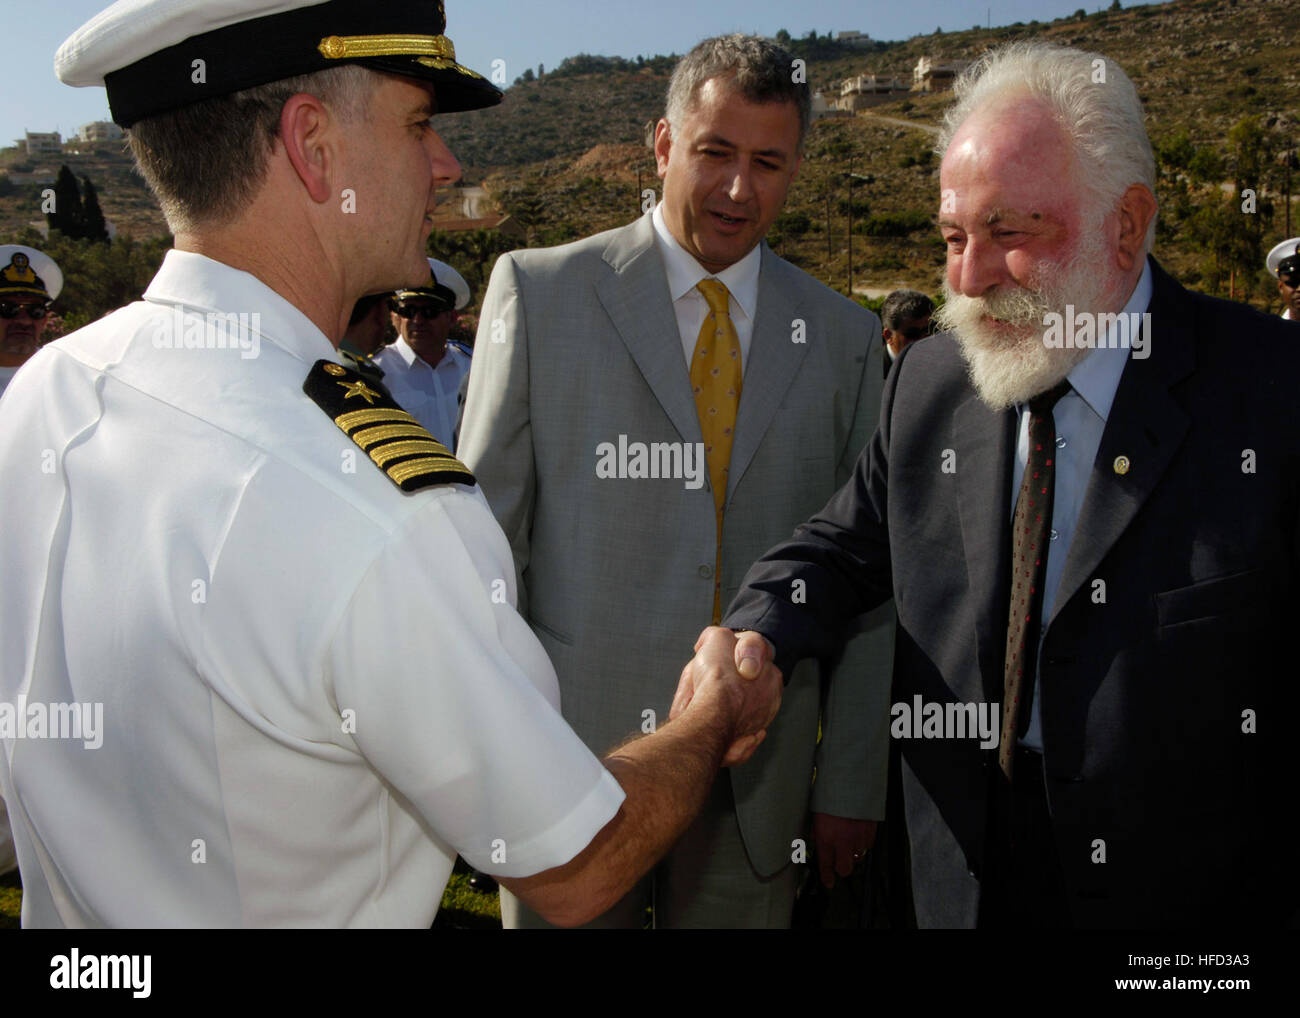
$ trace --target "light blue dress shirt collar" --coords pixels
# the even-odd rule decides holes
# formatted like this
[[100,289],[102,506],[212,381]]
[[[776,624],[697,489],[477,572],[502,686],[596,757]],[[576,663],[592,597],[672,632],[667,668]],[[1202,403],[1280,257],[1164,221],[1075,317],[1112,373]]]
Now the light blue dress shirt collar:
[[[1112,324],[1108,331],[1108,343],[1095,349],[1076,366],[1067,377],[1072,388],[1104,422],[1108,417],[1124,367],[1128,361],[1130,350],[1115,346],[1114,334],[1116,326]],[[1149,260],[1144,265],[1142,274],[1122,311],[1123,315],[1140,314],[1148,310],[1153,291],[1153,280]],[[1146,335],[1143,340],[1150,345],[1151,336]]]

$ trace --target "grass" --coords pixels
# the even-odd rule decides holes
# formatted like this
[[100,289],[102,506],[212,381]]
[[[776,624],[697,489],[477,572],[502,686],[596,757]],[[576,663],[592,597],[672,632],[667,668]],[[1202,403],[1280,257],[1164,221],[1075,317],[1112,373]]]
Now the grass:
[[[485,893],[469,886],[470,873],[463,861],[458,859],[444,894],[439,912],[434,923],[434,929],[472,930],[477,929],[497,929],[501,927],[497,892]],[[17,929],[20,925],[22,891],[18,873],[14,872],[0,877],[0,929]]]
[[17,870],[11,873],[0,877],[0,929],[18,929],[21,909],[21,886]]

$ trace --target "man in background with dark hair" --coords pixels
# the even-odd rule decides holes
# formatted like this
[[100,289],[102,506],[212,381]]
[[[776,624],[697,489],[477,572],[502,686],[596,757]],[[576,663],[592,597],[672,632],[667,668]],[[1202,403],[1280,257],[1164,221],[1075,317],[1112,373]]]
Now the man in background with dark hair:
[[931,318],[935,306],[933,300],[919,291],[908,289],[898,289],[888,294],[881,308],[882,336],[884,351],[884,366],[883,373],[887,376],[891,366],[906,345],[933,333]]
[[389,294],[371,294],[357,301],[350,316],[347,329],[338,347],[340,353],[356,371],[371,381],[378,382],[382,380],[385,371],[373,360],[375,354],[382,349],[389,326]]
[[[735,35],[700,42],[675,70],[654,142],[664,199],[654,211],[628,226],[556,249],[516,252],[498,259],[485,298],[458,453],[475,470],[513,548],[521,607],[557,668],[565,716],[591,749],[601,753],[631,729],[651,731],[668,717],[674,691],[665,670],[734,593],[748,564],[845,481],[878,416],[881,383],[870,356],[880,336],[877,318],[777,257],[762,242],[799,167],[811,104],[791,54],[764,39]],[[790,920],[799,864],[809,858],[807,816],[815,761],[813,839],[823,881],[849,874],[868,849],[884,807],[891,608],[848,648],[838,663],[805,662],[790,674],[781,713],[752,762],[719,776],[709,806],[652,876],[595,925],[640,928],[651,903],[656,927],[784,927]],[[506,926],[537,926],[538,916],[503,893]]]

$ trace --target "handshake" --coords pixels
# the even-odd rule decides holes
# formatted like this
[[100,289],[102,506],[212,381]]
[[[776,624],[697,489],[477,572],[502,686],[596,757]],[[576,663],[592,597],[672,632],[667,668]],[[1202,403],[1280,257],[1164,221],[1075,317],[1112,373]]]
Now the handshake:
[[683,669],[670,711],[670,722],[690,711],[705,712],[726,727],[725,750],[720,766],[733,766],[747,761],[765,738],[766,730],[778,712],[783,686],[782,675],[772,662],[773,648],[765,638],[756,632],[740,632],[711,626],[703,631],[695,645],[696,655]]

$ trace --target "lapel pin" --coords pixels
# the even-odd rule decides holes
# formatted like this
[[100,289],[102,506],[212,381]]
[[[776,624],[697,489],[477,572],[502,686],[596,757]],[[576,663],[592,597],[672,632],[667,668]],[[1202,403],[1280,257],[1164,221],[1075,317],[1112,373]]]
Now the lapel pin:
[[1131,465],[1130,459],[1127,456],[1121,455],[1115,458],[1113,462],[1113,469],[1116,474],[1121,475],[1127,474]]

